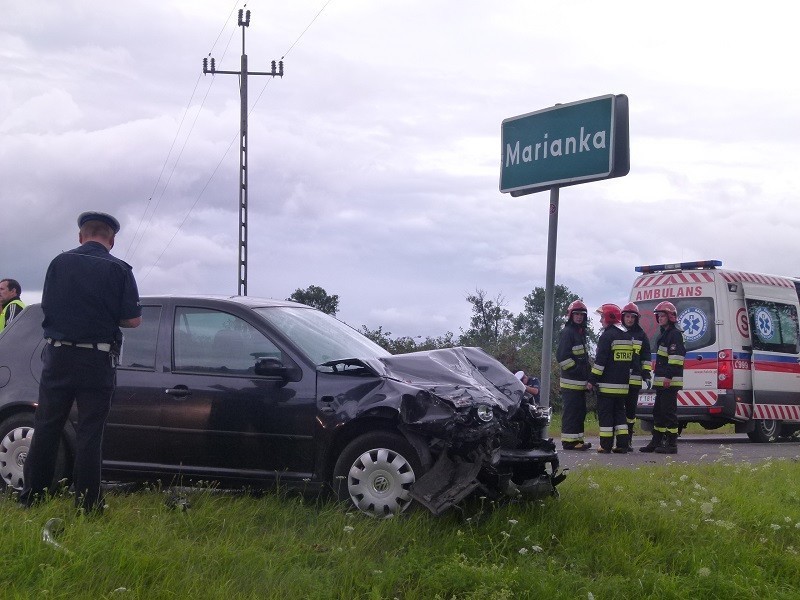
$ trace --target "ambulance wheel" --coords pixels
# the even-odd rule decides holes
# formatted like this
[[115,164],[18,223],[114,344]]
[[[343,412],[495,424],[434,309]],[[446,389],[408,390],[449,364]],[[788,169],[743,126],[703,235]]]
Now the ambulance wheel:
[[763,420],[754,420],[754,430],[747,434],[750,440],[759,443],[767,443],[775,441],[779,437],[781,426],[779,421],[768,419]]

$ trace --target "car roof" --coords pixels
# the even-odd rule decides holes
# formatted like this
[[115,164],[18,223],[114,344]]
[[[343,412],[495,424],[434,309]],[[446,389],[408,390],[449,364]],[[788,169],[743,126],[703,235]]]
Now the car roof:
[[250,308],[291,306],[296,307],[311,308],[306,305],[292,301],[263,298],[247,296],[202,295],[171,295],[148,295],[140,297],[140,303],[144,304],[169,300],[176,302],[184,301],[189,302],[201,300],[210,300],[225,303],[232,303],[241,305]]

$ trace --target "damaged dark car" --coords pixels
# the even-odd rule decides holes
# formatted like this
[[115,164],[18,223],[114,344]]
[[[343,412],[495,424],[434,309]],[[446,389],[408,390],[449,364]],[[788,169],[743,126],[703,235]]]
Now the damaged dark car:
[[[524,499],[552,496],[563,477],[554,444],[546,435],[550,412],[536,405],[510,371],[479,348],[460,347],[393,356],[361,334],[327,314],[293,302],[246,298],[152,296],[142,298],[143,322],[139,328],[126,331],[116,388],[104,438],[103,475],[107,481],[158,480],[182,485],[195,481],[215,481],[225,487],[267,488],[276,485],[329,489],[364,513],[378,517],[395,516],[415,501],[438,515],[475,492],[494,498]],[[31,440],[43,346],[41,306],[31,305],[0,334],[0,487],[21,489],[22,467]],[[70,477],[75,438],[75,412],[64,432],[55,481]]]

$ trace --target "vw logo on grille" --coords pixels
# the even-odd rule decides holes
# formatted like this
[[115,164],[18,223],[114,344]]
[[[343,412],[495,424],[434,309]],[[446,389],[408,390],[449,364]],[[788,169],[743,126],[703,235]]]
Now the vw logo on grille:
[[378,492],[386,492],[390,487],[390,483],[388,479],[384,475],[380,475],[374,478],[373,485],[374,489]]

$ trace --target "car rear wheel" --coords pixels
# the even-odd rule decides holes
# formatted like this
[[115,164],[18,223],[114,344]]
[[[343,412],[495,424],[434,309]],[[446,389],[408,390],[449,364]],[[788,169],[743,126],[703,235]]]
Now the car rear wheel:
[[774,441],[779,437],[781,426],[779,421],[768,419],[764,420],[754,420],[754,430],[747,434],[751,441],[762,443],[766,443]]
[[333,485],[340,500],[350,501],[362,512],[375,518],[385,518],[399,514],[408,508],[412,501],[410,488],[422,471],[420,459],[411,445],[400,435],[388,432],[373,432],[359,437],[350,442],[341,453],[335,465]]
[[[34,415],[26,413],[13,416],[0,423],[0,489],[10,488],[19,491],[23,486],[23,466],[29,450],[34,431]],[[65,446],[62,441],[56,462],[54,482],[58,481],[67,475]]]

